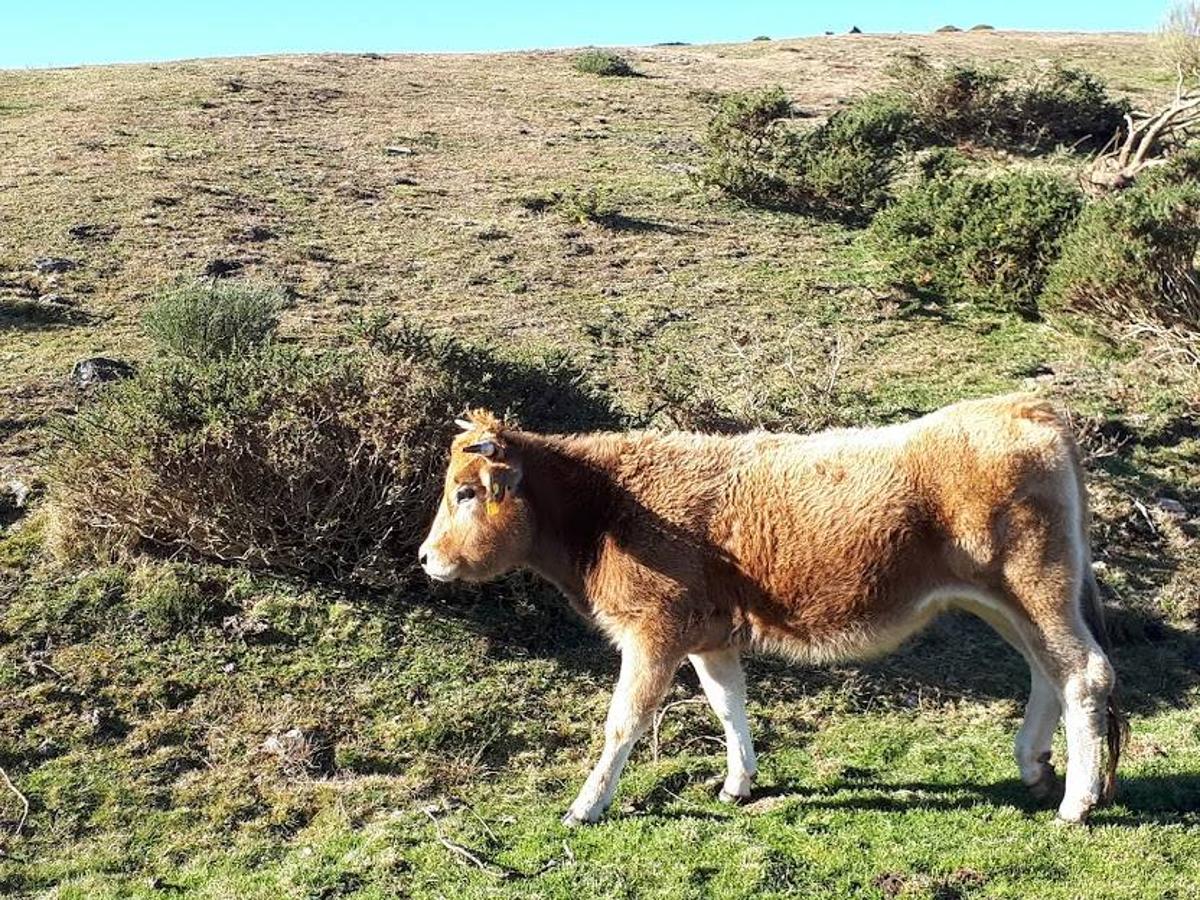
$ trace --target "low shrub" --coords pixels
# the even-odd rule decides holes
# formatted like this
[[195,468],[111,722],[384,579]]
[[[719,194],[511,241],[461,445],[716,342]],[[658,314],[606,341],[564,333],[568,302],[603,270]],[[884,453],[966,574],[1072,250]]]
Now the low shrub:
[[935,67],[922,53],[908,53],[900,56],[888,67],[887,73],[916,118],[928,133],[931,143],[952,143],[989,134],[996,119],[1004,79],[998,72],[970,65],[953,65],[943,68]]
[[199,360],[229,356],[249,350],[269,340],[277,330],[279,313],[284,304],[283,294],[271,288],[225,281],[211,281],[177,285],[160,292],[142,321],[146,330],[163,353]]
[[707,158],[699,174],[702,183],[715,187],[732,197],[757,205],[775,205],[786,195],[787,187],[780,169],[780,158],[787,143],[782,124],[793,115],[790,102],[780,87],[751,92],[729,94],[720,98],[706,131]]
[[734,197],[757,205],[794,210],[851,222],[865,220],[886,203],[900,153],[909,146],[913,121],[906,107],[888,95],[871,95],[835,113],[822,125],[799,133],[788,127],[792,107],[780,88],[752,93],[729,95],[721,100],[707,130],[708,159],[700,174],[701,181]]
[[[438,492],[452,417],[471,405],[486,405],[543,429],[570,430],[616,424],[616,414],[563,359],[500,360],[492,351],[434,338],[420,329],[371,321],[360,327],[358,347],[310,355],[293,346],[268,341],[247,352],[208,359],[172,355],[143,366],[134,379],[111,386],[58,428],[58,447],[48,466],[52,502],[62,533],[71,535],[72,549],[104,557],[146,548],[239,562],[287,573],[387,584],[408,570]],[[169,600],[153,599],[152,614],[161,625],[177,615]]]
[[573,187],[553,194],[553,204],[556,210],[566,218],[578,224],[590,223],[603,225],[611,221],[619,215],[619,209],[615,202],[609,189],[601,186]]
[[1107,326],[1158,323],[1200,332],[1200,276],[1195,265],[1200,243],[1200,153],[1183,154],[1163,168],[1148,171],[1129,189],[1089,203],[1063,244],[1061,257],[1052,269],[1044,302],[1051,307],[1092,314]]
[[624,58],[610,51],[598,49],[588,49],[576,55],[573,60],[573,65],[576,70],[585,73],[609,77],[631,77],[639,75]]
[[1121,126],[1129,105],[1109,97],[1102,83],[1088,72],[1056,65],[1049,68],[1028,68],[1009,76],[995,69],[959,64],[936,68],[923,54],[911,53],[900,56],[888,69],[897,90],[934,143],[968,141],[1032,154],[1060,147],[1091,149],[1104,145]]
[[1128,104],[1111,99],[1100,79],[1084,71],[1056,65],[1048,69],[1032,71],[1005,92],[1002,112],[1001,131],[1014,146],[1036,152],[1062,146],[1074,149],[1100,149],[1123,127]]
[[1029,314],[1037,312],[1037,301],[1063,234],[1078,214],[1083,200],[1078,189],[1048,174],[1013,172],[991,178],[952,173],[921,180],[872,222],[870,237],[888,259],[899,282],[913,292],[927,296],[962,299]]

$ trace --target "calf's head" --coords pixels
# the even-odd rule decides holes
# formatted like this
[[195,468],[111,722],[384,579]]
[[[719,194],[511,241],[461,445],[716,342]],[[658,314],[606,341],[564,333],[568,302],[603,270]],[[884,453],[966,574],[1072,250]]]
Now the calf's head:
[[478,411],[457,423],[465,430],[453,440],[441,499],[430,532],[418,551],[420,564],[428,575],[438,581],[486,581],[504,574],[525,562],[531,546],[533,531],[532,513],[521,489],[521,463],[505,439],[503,427],[490,413]]

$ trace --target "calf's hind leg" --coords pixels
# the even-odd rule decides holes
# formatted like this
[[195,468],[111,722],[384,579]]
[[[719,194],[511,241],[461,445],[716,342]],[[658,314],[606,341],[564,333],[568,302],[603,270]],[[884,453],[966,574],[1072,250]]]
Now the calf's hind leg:
[[1031,675],[1030,695],[1026,707],[1025,718],[1015,740],[1015,755],[1023,782],[1038,799],[1048,799],[1055,791],[1057,784],[1056,774],[1051,761],[1051,746],[1062,712],[1057,692],[1034,659],[1029,659]]
[[[1083,618],[1077,591],[1069,578],[1048,569],[1040,583],[1025,592],[1023,608],[1032,614],[1036,631],[1028,636],[1031,670],[1041,670],[1062,709],[1067,742],[1067,761],[1064,795],[1057,813],[1062,821],[1083,824],[1091,811],[1105,797],[1104,751],[1108,727],[1109,698],[1115,686],[1115,673],[1108,659]],[[1053,734],[1050,715],[1055,705],[1046,695],[1048,686],[1042,686],[1043,696],[1039,706],[1045,714],[1044,721],[1029,723],[1030,734],[1043,740],[1029,752],[1040,750]],[[1115,770],[1116,756],[1109,762]]]
[[1057,690],[1047,677],[1034,647],[1040,643],[1035,631],[1027,620],[1017,617],[1012,611],[1004,612],[999,605],[976,597],[963,600],[960,604],[986,622],[1025,659],[1030,669],[1030,693],[1023,722],[1014,741],[1014,754],[1022,781],[1038,799],[1047,799],[1055,790],[1057,782],[1054,768],[1050,761],[1052,740],[1062,713]]
[[756,759],[745,709],[745,678],[737,649],[726,649],[688,656],[713,710],[723,726],[727,750],[727,773],[720,795],[721,801],[731,803],[750,798],[751,783],[757,771]]
[[621,670],[611,703],[605,730],[605,745],[600,758],[584,785],[562,820],[567,827],[596,822],[609,806],[620,775],[634,745],[648,727],[681,661],[681,657],[667,657],[631,641],[623,646]]
[[1105,654],[1085,628],[1074,628],[1070,632],[1047,633],[1047,651],[1052,660],[1048,668],[1062,697],[1068,756],[1064,797],[1058,811],[1059,818],[1067,822],[1082,823],[1104,796],[1103,757],[1108,720],[1108,699],[1115,682],[1115,674]]

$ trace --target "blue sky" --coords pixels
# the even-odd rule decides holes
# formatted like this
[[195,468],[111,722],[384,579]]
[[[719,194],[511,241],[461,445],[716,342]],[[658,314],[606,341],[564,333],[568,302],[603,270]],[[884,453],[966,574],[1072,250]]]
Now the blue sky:
[[924,32],[948,23],[965,27],[982,22],[1005,28],[1033,30],[1149,30],[1157,24],[1167,0],[983,0],[948,4],[913,0],[727,0],[718,3],[705,0],[594,0],[581,4],[535,0],[391,0],[343,0],[326,3],[272,0],[5,0],[0,18],[0,68],[306,51],[470,51],[594,45],[627,45],[669,41],[706,42],[744,40],[760,34],[783,37],[846,31],[852,24],[874,32]]

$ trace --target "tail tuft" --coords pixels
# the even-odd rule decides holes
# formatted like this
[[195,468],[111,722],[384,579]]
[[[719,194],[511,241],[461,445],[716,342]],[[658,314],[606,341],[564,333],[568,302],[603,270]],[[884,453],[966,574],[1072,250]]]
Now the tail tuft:
[[[1100,799],[1101,805],[1108,805],[1114,800],[1117,784],[1117,770],[1122,750],[1129,738],[1130,728],[1128,720],[1120,706],[1117,688],[1115,681],[1107,699],[1107,731],[1106,735],[1107,757],[1103,786]],[[1111,641],[1105,624],[1099,588],[1089,564],[1085,577],[1082,609],[1085,620],[1094,637],[1106,654],[1111,657]]]

